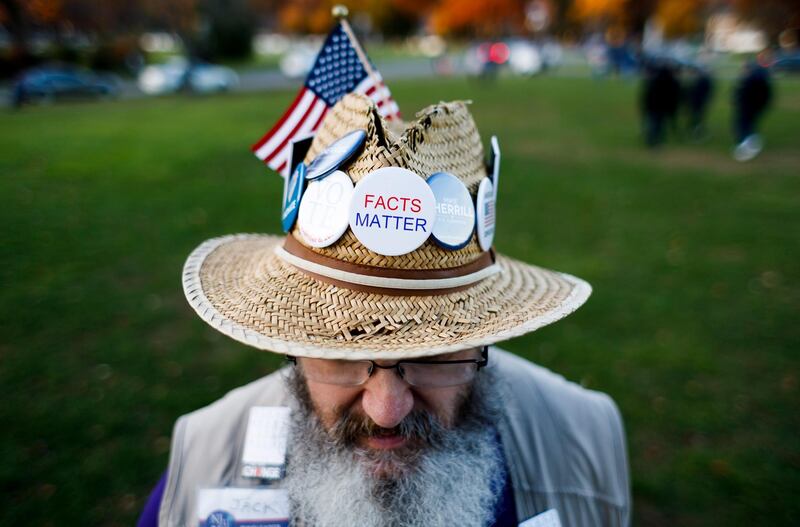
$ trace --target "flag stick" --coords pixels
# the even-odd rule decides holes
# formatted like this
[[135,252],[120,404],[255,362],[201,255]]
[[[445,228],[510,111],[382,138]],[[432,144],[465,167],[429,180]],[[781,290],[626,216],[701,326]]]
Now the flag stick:
[[381,82],[380,79],[375,71],[372,67],[365,53],[347,20],[348,10],[346,6],[342,5],[335,5],[332,9],[332,15],[338,19],[344,31],[350,40],[355,50],[358,57],[368,74],[373,80],[376,86]]

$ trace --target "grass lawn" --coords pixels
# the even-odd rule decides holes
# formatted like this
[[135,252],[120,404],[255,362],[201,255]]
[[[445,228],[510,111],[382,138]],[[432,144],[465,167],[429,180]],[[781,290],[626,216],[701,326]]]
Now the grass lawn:
[[[407,117],[427,103],[456,98],[469,99],[486,143],[492,133],[499,135],[504,154],[496,246],[506,254],[584,277],[595,286],[589,303],[565,321],[506,344],[508,348],[585,385],[612,394],[625,417],[629,441],[636,525],[793,525],[800,516],[800,441],[800,382],[797,353],[800,342],[800,81],[781,80],[776,105],[764,123],[765,153],[749,165],[730,160],[728,85],[718,91],[711,117],[712,140],[700,146],[676,140],[660,151],[648,152],[639,145],[635,83],[545,78],[504,80],[491,86],[456,80],[396,83],[392,88]],[[131,525],[166,464],[173,420],[276,367],[279,357],[249,349],[217,333],[196,317],[183,298],[179,275],[186,255],[206,238],[233,232],[279,232],[280,178],[261,167],[247,148],[274,122],[294,95],[288,93],[175,98],[29,108],[0,115],[0,284],[0,421],[5,429],[0,439],[0,525]]]

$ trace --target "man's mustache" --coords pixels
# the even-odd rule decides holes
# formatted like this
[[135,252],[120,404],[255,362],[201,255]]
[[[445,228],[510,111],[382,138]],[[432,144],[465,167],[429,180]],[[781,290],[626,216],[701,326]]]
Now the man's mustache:
[[445,429],[434,415],[424,410],[414,410],[401,421],[397,426],[390,428],[385,428],[378,425],[366,415],[360,414],[347,410],[341,416],[329,432],[331,439],[337,444],[348,447],[356,446],[360,439],[372,437],[398,436],[412,443],[420,443],[424,445],[432,446],[438,443]]

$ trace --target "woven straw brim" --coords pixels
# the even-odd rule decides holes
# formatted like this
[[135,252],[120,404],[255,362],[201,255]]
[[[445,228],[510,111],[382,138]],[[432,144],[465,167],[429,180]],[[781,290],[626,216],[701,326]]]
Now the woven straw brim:
[[234,235],[208,240],[194,251],[187,260],[183,275],[184,290],[189,303],[204,320],[222,333],[253,347],[291,355],[335,359],[399,359],[434,355],[495,343],[527,333],[563,318],[583,304],[591,293],[589,284],[575,277],[533,266],[499,255],[496,260],[502,270],[465,290],[436,296],[397,296],[355,291],[323,282],[307,275],[282,260],[274,251],[283,244],[283,237],[267,235]]

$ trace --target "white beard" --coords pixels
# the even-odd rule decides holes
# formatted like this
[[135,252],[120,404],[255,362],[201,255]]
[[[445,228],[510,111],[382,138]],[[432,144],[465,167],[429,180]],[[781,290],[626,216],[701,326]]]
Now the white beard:
[[293,509],[293,524],[308,527],[406,527],[485,526],[491,522],[498,495],[504,481],[504,466],[495,436],[493,420],[497,410],[485,402],[496,401],[487,372],[483,371],[476,381],[472,395],[465,403],[460,420],[453,429],[438,428],[435,444],[428,446],[406,466],[397,459],[390,460],[391,466],[398,467],[395,477],[379,478],[368,468],[379,463],[372,455],[335,443],[310,408],[301,379],[293,381],[298,408],[293,411],[292,428],[286,477],[284,481]]

